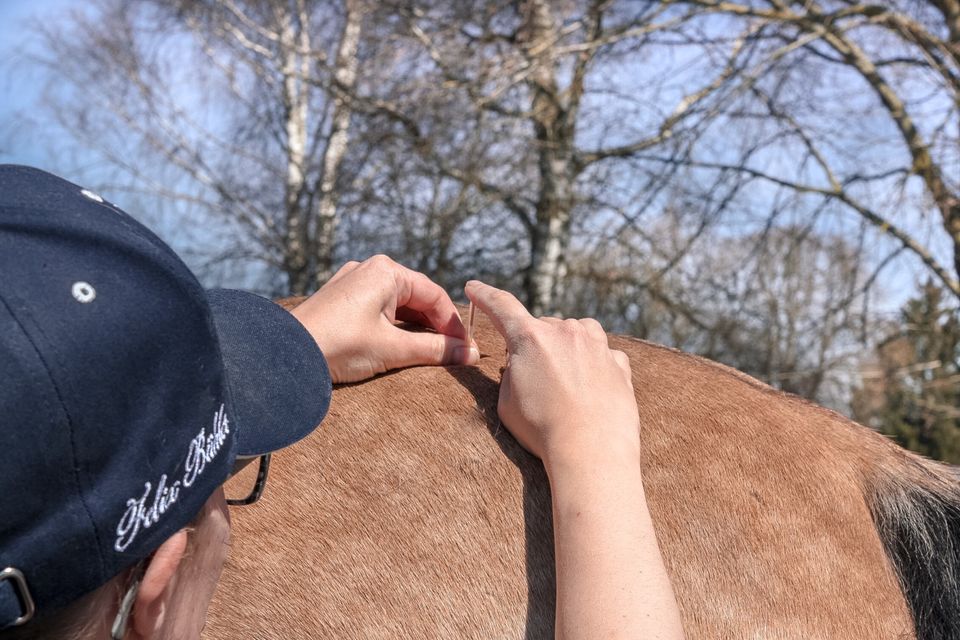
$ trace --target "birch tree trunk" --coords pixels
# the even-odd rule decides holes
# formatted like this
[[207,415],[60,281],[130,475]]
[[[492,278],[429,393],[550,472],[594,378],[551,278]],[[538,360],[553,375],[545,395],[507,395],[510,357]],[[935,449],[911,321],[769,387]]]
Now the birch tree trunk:
[[358,61],[358,53],[363,15],[360,0],[345,0],[346,17],[335,60],[334,83],[332,88],[333,100],[332,130],[323,156],[319,198],[316,214],[315,247],[316,272],[314,285],[319,289],[332,275],[333,256],[336,240],[336,232],[339,220],[337,182],[341,165],[348,148],[350,123],[352,115],[352,106],[349,97],[353,92],[356,84]]
[[527,37],[525,51],[533,68],[528,83],[532,92],[531,111],[538,156],[539,189],[535,210],[535,220],[530,240],[530,260],[525,276],[526,302],[532,314],[539,315],[551,312],[555,298],[562,294],[566,252],[569,242],[574,177],[573,148],[574,127],[560,94],[552,52],[559,38],[558,25],[547,0],[529,0],[523,8],[523,32]]
[[288,278],[290,292],[295,295],[307,294],[310,283],[309,244],[309,221],[302,206],[305,183],[308,124],[309,92],[304,80],[309,70],[309,61],[303,53],[309,51],[309,36],[306,24],[300,23],[307,18],[302,10],[297,18],[283,5],[278,5],[275,9],[280,27],[280,44],[281,69],[283,81],[282,94],[286,140],[285,215],[286,230],[283,268]]

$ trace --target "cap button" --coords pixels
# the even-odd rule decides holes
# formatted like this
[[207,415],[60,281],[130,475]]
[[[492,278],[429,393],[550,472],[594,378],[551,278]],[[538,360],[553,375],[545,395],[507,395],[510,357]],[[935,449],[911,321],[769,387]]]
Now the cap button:
[[84,304],[92,302],[96,297],[96,289],[87,282],[79,281],[73,284],[71,291],[73,297],[79,302]]

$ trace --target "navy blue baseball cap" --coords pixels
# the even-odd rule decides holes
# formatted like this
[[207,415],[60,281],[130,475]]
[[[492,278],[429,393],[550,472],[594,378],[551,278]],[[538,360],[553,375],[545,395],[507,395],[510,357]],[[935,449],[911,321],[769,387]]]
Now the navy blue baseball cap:
[[0,581],[0,628],[26,622],[31,602],[38,617],[76,600],[147,556],[192,519],[229,474],[237,457],[260,455],[288,445],[310,433],[326,414],[331,394],[331,381],[325,360],[311,335],[291,314],[266,299],[241,291],[204,290],[183,262],[153,233],[99,195],[36,168],[0,165]]

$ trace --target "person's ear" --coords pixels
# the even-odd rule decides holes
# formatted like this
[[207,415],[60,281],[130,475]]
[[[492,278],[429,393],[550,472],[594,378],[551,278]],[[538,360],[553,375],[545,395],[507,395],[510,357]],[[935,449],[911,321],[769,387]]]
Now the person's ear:
[[137,596],[133,606],[131,617],[135,637],[149,638],[162,627],[167,602],[169,598],[168,588],[171,584],[186,550],[188,535],[186,529],[182,529],[162,543],[154,553],[148,564],[141,582]]

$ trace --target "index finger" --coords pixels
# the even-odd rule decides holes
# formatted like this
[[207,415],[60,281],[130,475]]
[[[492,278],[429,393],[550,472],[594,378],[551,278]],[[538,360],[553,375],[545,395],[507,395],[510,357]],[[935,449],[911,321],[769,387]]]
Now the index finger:
[[523,330],[526,323],[533,319],[522,303],[511,293],[496,288],[476,280],[472,280],[466,283],[465,292],[468,298],[490,318],[496,329],[507,340],[508,348],[512,347],[517,337]]
[[462,339],[466,339],[466,331],[456,307],[445,290],[422,273],[398,265],[398,270],[394,272],[398,293],[396,302],[398,310],[404,308],[421,313],[431,327],[440,333],[449,336]]

